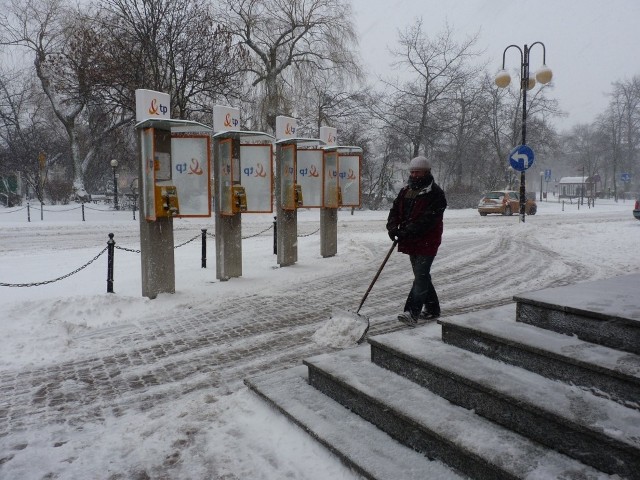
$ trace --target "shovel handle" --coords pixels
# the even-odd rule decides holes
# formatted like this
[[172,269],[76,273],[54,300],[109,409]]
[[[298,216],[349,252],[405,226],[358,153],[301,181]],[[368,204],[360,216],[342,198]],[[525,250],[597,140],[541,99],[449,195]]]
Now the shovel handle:
[[357,309],[356,314],[358,314],[360,310],[368,296],[369,293],[377,280],[398,242],[398,239],[394,240],[392,245],[385,257],[377,272],[364,295]]

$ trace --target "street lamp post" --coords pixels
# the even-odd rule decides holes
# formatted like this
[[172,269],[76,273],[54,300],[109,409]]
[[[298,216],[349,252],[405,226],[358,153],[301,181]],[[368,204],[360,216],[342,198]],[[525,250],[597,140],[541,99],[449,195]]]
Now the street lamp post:
[[[542,84],[546,84],[552,79],[552,72],[546,65],[546,50],[543,42],[535,42],[530,46],[524,45],[523,49],[516,45],[510,45],[505,48],[503,55],[502,69],[497,74],[495,80],[496,85],[500,88],[505,88],[510,84],[511,78],[509,74],[505,69],[505,59],[507,50],[511,48],[515,48],[520,52],[521,62],[520,74],[522,95],[522,145],[526,145],[527,106],[526,107],[527,91],[535,87],[536,79]],[[531,48],[536,45],[541,45],[543,50],[543,64],[537,72],[535,78],[529,75],[529,55]],[[520,185],[520,218],[523,223],[525,220],[526,191],[525,182],[525,169],[521,170]]]
[[110,161],[111,166],[113,170],[114,192],[114,206],[115,210],[119,210],[118,197],[118,176],[117,172],[118,162],[115,158]]
[[136,220],[136,216],[135,214],[137,206],[138,188],[138,180],[136,177],[131,183],[131,187],[133,198],[133,220]]
[[543,185],[544,171],[541,171],[540,174],[540,202],[542,202],[543,198]]

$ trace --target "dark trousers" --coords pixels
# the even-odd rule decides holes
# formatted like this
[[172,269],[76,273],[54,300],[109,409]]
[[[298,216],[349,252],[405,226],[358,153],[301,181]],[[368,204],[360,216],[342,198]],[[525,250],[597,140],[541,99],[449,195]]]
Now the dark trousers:
[[424,306],[426,311],[431,314],[440,314],[440,309],[439,300],[436,292],[431,280],[430,269],[435,257],[434,256],[414,255],[410,255],[410,260],[414,275],[414,279],[412,287],[405,304],[404,311],[410,311],[414,316],[418,316]]

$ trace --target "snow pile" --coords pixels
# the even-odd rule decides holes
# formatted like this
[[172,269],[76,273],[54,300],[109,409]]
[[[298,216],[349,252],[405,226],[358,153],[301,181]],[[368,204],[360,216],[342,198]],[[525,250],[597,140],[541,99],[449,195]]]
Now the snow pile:
[[312,335],[312,340],[319,345],[340,348],[356,345],[357,341],[362,337],[368,324],[367,319],[350,312],[338,309],[334,309],[330,319]]
[[[2,326],[6,338],[13,338],[17,341],[6,342],[0,350],[0,367],[12,368],[24,365],[50,364],[52,357],[60,362],[73,360],[85,355],[95,355],[103,348],[110,351],[114,348],[110,336],[113,331],[126,329],[133,330],[137,329],[137,319],[148,316],[164,306],[160,304],[154,305],[148,298],[106,294],[78,295],[53,299],[44,299],[29,301],[7,305],[7,318],[16,320],[4,322]],[[90,337],[92,341],[84,341]]]

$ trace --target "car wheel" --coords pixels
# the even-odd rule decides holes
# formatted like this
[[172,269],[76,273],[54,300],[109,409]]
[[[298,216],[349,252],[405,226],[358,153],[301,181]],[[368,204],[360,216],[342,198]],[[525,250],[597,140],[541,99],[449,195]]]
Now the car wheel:
[[480,216],[487,216],[487,213],[483,212],[479,212]]
[[537,212],[537,208],[533,206],[529,209],[529,215],[535,215]]
[[511,216],[512,215],[512,211],[510,206],[505,206],[505,209],[503,215],[507,216]]

